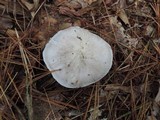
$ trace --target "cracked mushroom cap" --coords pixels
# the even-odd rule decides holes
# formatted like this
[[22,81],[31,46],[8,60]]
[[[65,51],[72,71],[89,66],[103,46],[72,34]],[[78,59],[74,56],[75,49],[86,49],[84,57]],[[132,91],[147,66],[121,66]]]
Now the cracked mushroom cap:
[[103,78],[109,71],[112,65],[113,56],[112,51],[112,50],[109,44],[100,37],[92,33],[85,29],[84,29],[77,26],[75,27],[70,27],[66,29],[60,31],[53,36],[46,45],[43,52],[43,59],[48,69],[50,70],[53,77],[58,83],[65,87],[70,88],[78,88],[87,86],[96,82]]

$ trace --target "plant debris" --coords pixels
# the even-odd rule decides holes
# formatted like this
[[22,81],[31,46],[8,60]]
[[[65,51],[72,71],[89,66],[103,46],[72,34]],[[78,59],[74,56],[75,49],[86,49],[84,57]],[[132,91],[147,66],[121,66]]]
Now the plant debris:
[[[0,3],[0,85],[0,120],[43,120],[47,119],[54,120],[118,120],[160,120],[160,113],[160,49],[160,0],[43,0],[2,0]],[[58,84],[51,76],[42,59],[42,52],[45,45],[54,34],[60,30],[70,27],[71,26],[79,26],[88,30],[100,36],[110,44],[113,50],[114,61],[111,71],[99,82],[84,88],[74,89],[67,89]]]

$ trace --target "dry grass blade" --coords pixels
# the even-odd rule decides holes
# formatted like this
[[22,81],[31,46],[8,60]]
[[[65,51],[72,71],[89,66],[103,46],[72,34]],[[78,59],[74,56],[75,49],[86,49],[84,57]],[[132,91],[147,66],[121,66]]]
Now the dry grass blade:
[[29,120],[32,120],[33,118],[33,114],[32,99],[32,85],[31,87],[32,80],[32,76],[29,66],[31,66],[31,64],[29,60],[28,55],[27,55],[25,50],[20,40],[20,38],[16,29],[15,29],[17,37],[19,47],[23,63],[24,69],[25,67],[26,81],[26,105],[28,110],[28,114]]

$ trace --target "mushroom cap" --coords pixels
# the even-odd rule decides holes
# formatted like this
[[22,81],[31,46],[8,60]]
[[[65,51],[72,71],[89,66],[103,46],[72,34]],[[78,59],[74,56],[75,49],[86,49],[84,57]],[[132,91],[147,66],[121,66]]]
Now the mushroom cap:
[[51,72],[52,75],[57,82],[63,86],[69,88],[75,88],[84,87],[94,83],[98,81],[104,77],[109,71],[112,65],[113,56],[111,46],[105,41],[100,37],[92,33],[85,29],[76,26],[74,27],[70,27],[66,29],[60,31],[53,36],[46,45],[43,51],[43,59],[47,67]]

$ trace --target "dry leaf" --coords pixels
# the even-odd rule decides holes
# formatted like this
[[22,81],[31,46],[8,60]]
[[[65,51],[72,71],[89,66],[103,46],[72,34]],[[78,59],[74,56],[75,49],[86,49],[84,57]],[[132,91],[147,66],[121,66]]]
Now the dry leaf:
[[66,3],[67,6],[72,9],[79,9],[83,7],[83,5],[86,6],[88,6],[82,3],[81,4],[81,0],[73,0],[71,1]]
[[27,0],[21,0],[22,4],[30,11],[34,11],[38,8],[39,4],[39,0],[33,0],[33,4],[28,2]]
[[90,5],[91,4],[96,1],[98,0],[85,0],[83,1]]
[[[17,35],[16,36],[16,31],[11,29],[8,29],[6,32],[7,35],[12,37],[16,37]],[[21,34],[20,30],[19,32],[18,30],[18,34]]]
[[127,93],[130,93],[131,89],[130,91],[130,87],[123,86],[114,84],[108,84],[107,86],[106,84],[105,90],[110,91],[114,91],[121,90]]
[[127,25],[130,25],[129,22],[128,18],[124,10],[125,9],[121,9],[119,13],[118,14],[119,18]]
[[47,26],[52,26],[56,24],[57,24],[58,21],[54,18],[51,16],[46,16],[48,17],[44,17],[44,23],[47,24],[49,25]]
[[29,3],[27,0],[21,0],[22,4],[29,10],[31,11],[34,7],[34,4]]
[[56,3],[58,6],[62,6],[66,7],[66,6],[70,8],[71,9],[78,9],[85,8],[90,5],[94,2],[98,1],[96,0],[57,0]]
[[89,109],[90,115],[88,119],[89,120],[94,120],[98,119],[99,116],[101,116],[102,112],[99,108],[103,105],[99,105],[99,106],[92,108],[90,110]]
[[22,4],[30,11],[31,11],[31,15],[33,19],[35,17],[36,9],[38,8],[39,4],[39,0],[33,0],[33,4],[30,3],[26,0],[21,0]]
[[90,5],[94,2],[98,0],[73,0],[69,3],[76,4],[74,5],[80,4],[82,8],[84,8]]
[[[117,26],[117,31],[115,31],[115,33],[118,39],[116,39],[120,42],[121,42],[127,46],[131,48],[134,48],[141,47],[139,44],[139,42],[137,38],[133,38],[128,34],[126,33],[124,28],[121,23],[117,20],[117,16],[113,17],[110,17],[110,21],[112,25],[113,24],[116,28]],[[125,20],[124,22],[126,22],[126,24],[129,23],[127,18],[125,16],[125,15],[121,18]]]
[[151,36],[154,31],[156,30],[153,26],[149,25],[148,25],[146,29],[145,35],[150,36]]

